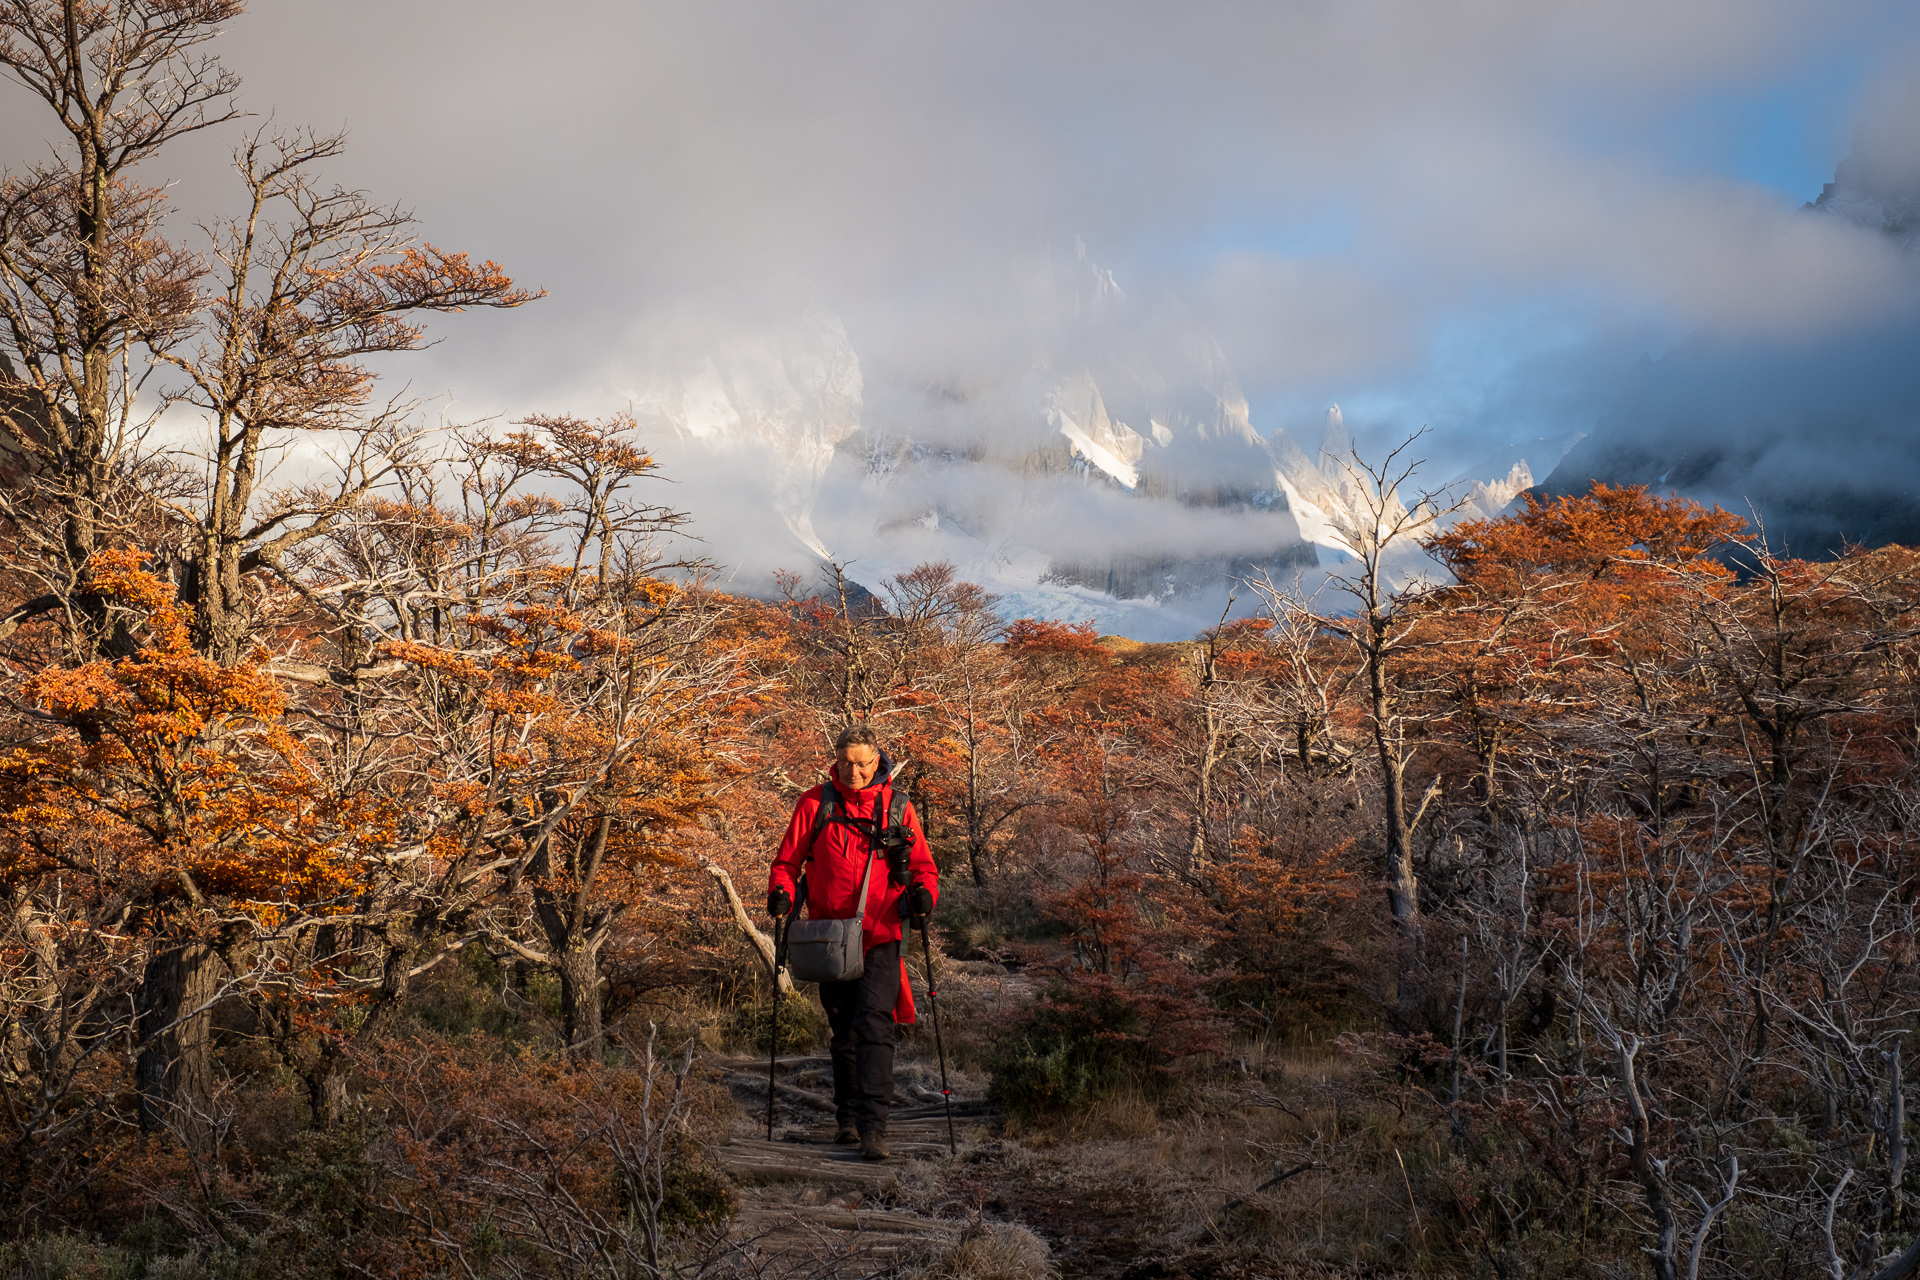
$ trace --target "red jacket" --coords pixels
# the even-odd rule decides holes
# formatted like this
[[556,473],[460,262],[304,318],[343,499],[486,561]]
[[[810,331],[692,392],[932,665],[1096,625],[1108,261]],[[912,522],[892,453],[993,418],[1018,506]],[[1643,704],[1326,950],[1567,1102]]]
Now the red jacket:
[[[850,818],[876,819],[884,825],[891,788],[882,781],[886,773],[884,763],[870,787],[856,792],[838,782],[837,767],[829,772],[829,781],[807,791],[798,803],[770,871],[769,891],[781,889],[795,895],[798,877],[806,872],[808,919],[846,919],[856,915],[856,897],[871,849],[862,831],[843,822],[827,823],[812,851],[806,848],[826,785],[836,786],[841,796],[841,813]],[[905,891],[890,882],[884,856],[876,854],[863,923],[863,948],[869,948],[902,938],[899,902]],[[910,801],[902,806],[902,821],[913,834],[910,854],[911,878],[925,885],[938,903],[938,872]]]
[[[807,883],[806,916],[811,919],[848,919],[856,914],[856,897],[872,849],[862,830],[842,822],[827,823],[811,851],[807,847],[827,784],[837,787],[841,800],[840,812],[846,817],[876,819],[884,826],[891,789],[884,781],[889,767],[883,758],[872,785],[857,792],[839,783],[836,766],[829,771],[829,781],[807,791],[798,803],[770,871],[769,889],[797,894],[797,881],[804,870]],[[899,904],[905,890],[891,883],[884,856],[875,853],[862,929],[864,949],[902,938]],[[911,879],[925,885],[937,903],[939,893],[938,872],[910,801],[902,805],[901,821],[911,832],[910,860]],[[902,951],[900,996],[894,1012],[895,1022],[912,1023],[916,1015]]]

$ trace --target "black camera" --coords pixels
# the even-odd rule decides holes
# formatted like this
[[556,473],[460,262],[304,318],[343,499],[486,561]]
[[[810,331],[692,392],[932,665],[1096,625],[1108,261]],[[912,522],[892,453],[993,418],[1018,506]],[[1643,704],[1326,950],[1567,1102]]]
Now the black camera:
[[904,887],[909,883],[912,842],[912,830],[904,824],[893,824],[882,829],[879,835],[879,841],[884,851],[890,881],[897,887]]

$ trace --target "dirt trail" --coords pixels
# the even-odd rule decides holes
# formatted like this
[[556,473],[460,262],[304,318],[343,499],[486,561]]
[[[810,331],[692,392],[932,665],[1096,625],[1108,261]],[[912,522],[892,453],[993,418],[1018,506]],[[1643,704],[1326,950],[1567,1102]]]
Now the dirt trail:
[[[893,1160],[865,1162],[855,1148],[834,1146],[827,1058],[810,1056],[781,1059],[776,1075],[774,1140],[765,1138],[767,1063],[713,1058],[744,1113],[732,1139],[714,1153],[736,1186],[740,1206],[732,1234],[737,1241],[753,1241],[769,1273],[841,1277],[888,1275],[938,1259],[968,1235],[1005,1223],[1024,1227],[1046,1244],[1058,1275],[1095,1280],[1209,1279],[1238,1273],[1169,1267],[1153,1260],[1165,1246],[1164,1206],[1140,1185],[1085,1186],[1068,1152],[1037,1154],[999,1137],[1000,1123],[977,1084],[968,1093],[957,1090],[953,1111],[957,1153],[949,1153],[945,1107],[935,1104],[896,1106],[888,1131]],[[902,1096],[938,1094],[918,1082],[927,1065],[902,1059]]]
[[[864,1161],[856,1147],[834,1146],[829,1062],[823,1055],[781,1058],[776,1074],[774,1139],[766,1138],[766,1064],[714,1058],[708,1064],[718,1067],[745,1115],[731,1140],[714,1153],[736,1187],[740,1207],[733,1224],[733,1239],[755,1242],[760,1259],[783,1271],[822,1276],[881,1276],[942,1255],[960,1240],[966,1220],[893,1204],[901,1197],[888,1194],[903,1178],[918,1179],[929,1162],[951,1163],[945,1106],[896,1105],[889,1127],[890,1161]],[[961,1099],[954,1108],[954,1136],[972,1148],[994,1121],[982,1098]],[[919,1087],[907,1070],[905,1095]]]

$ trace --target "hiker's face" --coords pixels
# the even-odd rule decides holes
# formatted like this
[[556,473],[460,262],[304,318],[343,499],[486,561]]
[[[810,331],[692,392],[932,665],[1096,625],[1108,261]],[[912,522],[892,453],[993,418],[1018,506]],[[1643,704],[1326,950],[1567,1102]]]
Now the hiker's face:
[[874,746],[866,744],[856,744],[838,749],[836,754],[840,779],[853,789],[863,789],[872,784],[879,764],[879,753]]

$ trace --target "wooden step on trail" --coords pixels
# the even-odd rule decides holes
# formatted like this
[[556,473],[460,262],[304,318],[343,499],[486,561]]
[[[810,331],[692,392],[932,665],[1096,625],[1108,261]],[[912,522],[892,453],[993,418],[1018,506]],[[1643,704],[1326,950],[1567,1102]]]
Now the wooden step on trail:
[[735,1220],[737,1233],[753,1233],[756,1228],[777,1227],[784,1221],[837,1231],[879,1235],[940,1239],[956,1238],[961,1227],[959,1223],[882,1210],[848,1209],[831,1206],[786,1206],[788,1207],[744,1210]]
[[[947,1136],[944,1127],[917,1122],[912,1124],[894,1124],[889,1128],[887,1141],[894,1160],[948,1155]],[[855,1145],[839,1146],[832,1143],[833,1129],[788,1130],[777,1134],[780,1144],[806,1151],[817,1149],[830,1149],[836,1152],[859,1152]],[[956,1138],[965,1137],[956,1124]]]
[[888,1211],[827,1206],[744,1207],[732,1222],[731,1236],[735,1241],[750,1242],[757,1262],[764,1270],[770,1263],[777,1273],[803,1274],[849,1280],[859,1277],[898,1274],[899,1267],[942,1254],[958,1243],[963,1229],[960,1223]]
[[[807,1106],[819,1110],[833,1111],[834,1105],[832,1097],[817,1091],[809,1090],[775,1080],[773,1086],[776,1097],[786,1102]],[[764,1093],[769,1083],[764,1075],[752,1075],[744,1072],[726,1071],[722,1078],[729,1086]]]
[[890,1133],[889,1142],[895,1158],[888,1161],[865,1161],[857,1147],[819,1143],[737,1137],[715,1152],[720,1164],[735,1182],[807,1181],[849,1186],[878,1186],[893,1174],[903,1159],[945,1156],[944,1140],[939,1143],[894,1139]]
[[[721,1165],[735,1181],[749,1183],[803,1181],[850,1186],[882,1185],[903,1160],[948,1158],[947,1117],[943,1106],[895,1108],[889,1120],[888,1143],[893,1158],[886,1161],[868,1161],[860,1155],[858,1146],[833,1144],[835,1128],[831,1123],[791,1126],[778,1131],[773,1142],[760,1137],[738,1136],[714,1152]],[[960,1143],[978,1142],[998,1118],[982,1100],[954,1104],[954,1134]]]
[[[831,1096],[776,1079],[774,1093],[784,1115],[772,1141],[749,1129],[712,1152],[739,1190],[740,1206],[728,1234],[762,1266],[775,1272],[853,1278],[894,1274],[945,1254],[959,1243],[964,1223],[887,1208],[865,1207],[890,1181],[917,1163],[950,1160],[947,1102],[925,1087],[902,1082],[888,1123],[889,1160],[868,1162],[854,1145],[835,1145]],[[982,1097],[952,1100],[952,1132],[959,1143],[972,1145],[988,1138],[1000,1118]],[[757,1117],[767,1098],[764,1065],[753,1075],[730,1061],[713,1061],[737,1098],[759,1096],[759,1104],[742,1110]],[[823,1058],[784,1059],[784,1069],[830,1065]]]
[[[957,1127],[964,1120],[972,1124],[997,1123],[1001,1116],[985,1099],[963,1100],[955,1097],[949,1106]],[[947,1103],[937,1101],[917,1106],[896,1106],[891,1109],[890,1127],[903,1121],[912,1122],[927,1119],[943,1120],[950,1110]]]
[[[702,1055],[702,1062],[720,1069],[765,1075],[769,1063],[766,1057],[733,1057],[709,1053]],[[820,1054],[795,1055],[776,1058],[774,1065],[781,1069],[831,1066],[831,1056]]]

